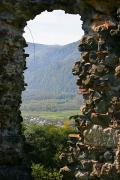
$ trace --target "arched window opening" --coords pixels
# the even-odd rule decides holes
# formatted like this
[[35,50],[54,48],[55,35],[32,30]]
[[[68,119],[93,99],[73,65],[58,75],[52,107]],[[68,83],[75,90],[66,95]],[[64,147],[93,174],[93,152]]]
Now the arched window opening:
[[60,120],[67,120],[68,117],[73,114],[79,113],[80,101],[80,97],[77,96],[76,83],[73,76],[71,71],[72,65],[76,61],[80,59],[80,53],[78,50],[79,40],[83,34],[82,27],[82,23],[79,15],[75,15],[65,14],[65,12],[60,10],[56,10],[58,11],[48,12],[46,11],[37,16],[34,20],[28,22],[26,27],[24,36],[27,42],[28,42],[28,46],[25,51],[31,55],[27,59],[27,65],[28,69],[24,72],[25,80],[28,85],[26,89],[23,93],[23,103],[21,109],[25,120],[34,121],[32,122],[40,123],[47,122],[55,119]]

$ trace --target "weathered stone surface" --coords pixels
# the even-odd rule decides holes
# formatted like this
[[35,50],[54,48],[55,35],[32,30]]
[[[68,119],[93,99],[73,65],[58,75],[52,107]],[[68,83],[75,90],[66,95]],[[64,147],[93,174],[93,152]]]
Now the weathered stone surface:
[[[120,60],[120,51],[119,47],[120,43],[120,38],[119,34],[120,30],[120,22],[119,11],[120,13],[119,5],[115,12],[109,14],[112,9],[109,5],[109,1],[105,2],[101,1],[104,5],[102,8],[102,3],[98,4],[94,1],[89,1],[89,5],[93,2],[95,9],[99,9],[99,12],[95,13],[92,9],[89,11],[91,16],[88,18],[87,23],[89,27],[85,23],[83,26],[85,33],[80,43],[79,49],[81,52],[81,57],[80,61],[76,62],[72,69],[73,75],[78,76],[77,82],[78,88],[79,93],[83,94],[85,100],[84,104],[80,109],[82,114],[78,116],[71,117],[75,119],[76,126],[81,137],[77,142],[72,144],[72,139],[71,140],[68,151],[65,156],[68,157],[67,167],[70,163],[72,170],[74,166],[74,175],[76,179],[110,179],[112,180],[120,178],[120,150],[119,146],[120,130]],[[104,11],[105,8],[107,13],[99,13]],[[106,8],[107,2],[108,4],[109,10]],[[70,161],[70,157],[72,157],[72,161]],[[113,4],[117,6],[117,3]]]
[[84,143],[88,145],[94,146],[98,147],[97,146],[101,148],[101,147],[116,148],[118,143],[119,138],[120,130],[115,129],[111,128],[107,128],[103,129],[102,127],[98,125],[94,125],[91,129],[87,130],[85,130],[83,134],[84,134]]
[[[24,47],[26,47],[26,43],[23,37],[24,27],[26,26],[26,22],[45,10],[51,11],[57,9],[65,10],[65,13],[80,14],[83,21],[83,28],[85,32],[85,35],[82,39],[79,47],[82,52],[81,56],[82,58],[75,66],[73,69],[73,74],[78,76],[78,80],[79,92],[82,93],[86,101],[82,110],[82,116],[76,119],[76,124],[78,128],[81,138],[71,145],[68,150],[68,161],[66,157],[67,166],[70,171],[63,169],[64,174],[63,179],[68,180],[73,179],[94,179],[97,177],[103,179],[119,179],[120,175],[120,152],[119,145],[117,143],[118,136],[114,135],[118,132],[120,121],[120,74],[119,70],[120,62],[120,53],[119,49],[120,43],[120,15],[120,0],[109,0],[105,1],[93,0],[26,0],[1,0],[0,3],[0,72],[0,153],[0,179],[7,179],[26,180],[31,178],[29,175],[29,169],[26,164],[25,155],[23,150],[24,140],[21,131],[21,126],[22,118],[19,110],[21,102],[21,93],[25,88],[23,73],[26,68],[26,64],[25,59],[28,55],[25,54]],[[96,142],[92,135],[99,136],[94,129],[94,123],[98,127],[102,127],[101,133],[103,138],[105,129],[109,127],[115,129],[105,133],[110,135],[110,142],[112,139],[111,135],[113,134],[114,140],[115,141],[111,143],[109,151],[108,148],[109,144],[106,143],[106,146],[103,150],[101,140],[97,137],[100,141]],[[92,137],[91,139],[88,137],[84,139],[83,132],[89,133]],[[91,127],[93,127],[93,132],[91,132]],[[110,155],[111,159],[108,159],[108,155]],[[93,146],[89,146],[90,142]],[[101,148],[97,148],[99,144]]]

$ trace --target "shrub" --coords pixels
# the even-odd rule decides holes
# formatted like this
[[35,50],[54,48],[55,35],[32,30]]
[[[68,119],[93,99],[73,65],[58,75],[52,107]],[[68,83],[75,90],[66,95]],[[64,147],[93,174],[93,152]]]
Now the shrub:
[[48,177],[52,176],[54,177],[53,179],[55,180],[55,176],[57,175],[59,179],[59,168],[63,165],[60,163],[62,163],[59,158],[60,154],[63,152],[67,145],[67,140],[68,134],[73,133],[74,133],[75,130],[74,129],[58,127],[52,125],[48,125],[42,126],[34,124],[30,124],[26,126],[25,129],[24,133],[26,138],[26,143],[25,148],[28,158],[31,162],[32,163],[32,167],[33,175],[36,180],[38,180],[40,176],[43,177],[46,175]]
[[58,170],[55,169],[51,170],[50,168],[50,170],[46,168],[44,168],[44,166],[40,164],[32,164],[32,174],[35,180],[41,180],[43,179],[48,180],[46,179],[51,180],[49,179],[57,180],[61,180],[61,175],[60,175]]

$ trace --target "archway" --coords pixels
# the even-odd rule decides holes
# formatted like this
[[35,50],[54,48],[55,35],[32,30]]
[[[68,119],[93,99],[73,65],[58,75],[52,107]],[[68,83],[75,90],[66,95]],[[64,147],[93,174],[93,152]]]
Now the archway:
[[[82,95],[80,98],[77,96],[77,89],[75,80],[72,74],[72,65],[80,58],[80,54],[78,48],[80,38],[83,36],[82,23],[79,15],[75,15],[67,14],[63,11],[58,11],[48,12],[46,11],[37,16],[34,20],[28,22],[26,27],[24,36],[29,43],[26,49],[26,53],[30,54],[26,60],[27,64],[27,69],[24,73],[25,77],[25,81],[28,85],[23,93],[22,111],[26,121],[30,120],[36,122],[40,123],[44,122],[49,123],[63,124],[65,119],[67,121],[68,117],[77,113],[79,113],[79,108],[82,103]],[[53,121],[52,116],[54,119]]]
[[[25,157],[23,151],[23,144],[24,144],[21,131],[21,122],[22,120],[20,110],[19,110],[21,102],[21,93],[24,89],[23,71],[26,67],[25,63],[25,59],[28,55],[25,54],[23,49],[26,45],[26,43],[22,36],[24,27],[25,27],[27,21],[34,18],[38,14],[39,14],[45,10],[51,11],[55,9],[64,9],[67,13],[80,14],[83,21],[83,28],[85,32],[85,36],[80,43],[80,51],[82,51],[82,57],[86,62],[90,58],[92,61],[85,65],[87,63],[82,62],[82,67],[83,73],[81,76],[79,70],[81,66],[80,62],[77,63],[73,72],[76,75],[80,75],[82,78],[77,82],[80,86],[80,90],[89,101],[93,92],[96,94],[100,90],[101,97],[96,96],[99,99],[91,99],[92,103],[92,109],[88,100],[85,108],[83,108],[84,116],[80,117],[83,119],[77,119],[78,127],[82,125],[83,131],[80,132],[82,140],[80,147],[87,153],[89,149],[89,154],[86,154],[86,161],[84,161],[83,165],[77,173],[77,175],[73,172],[72,178],[80,176],[87,178],[91,177],[93,178],[97,177],[105,179],[108,178],[114,178],[119,179],[119,155],[120,153],[118,139],[119,141],[119,100],[120,98],[118,85],[120,84],[119,75],[119,17],[120,10],[118,9],[120,5],[120,1],[108,0],[109,1],[89,0],[84,1],[82,0],[71,1],[59,0],[26,0],[25,2],[21,1],[10,1],[2,0],[1,4],[0,13],[1,34],[0,35],[1,42],[0,46],[1,70],[1,82],[0,95],[1,96],[0,123],[1,128],[0,131],[1,142],[0,151],[0,179],[11,179],[30,179],[28,169],[25,162]],[[89,79],[86,83],[83,79],[84,75],[86,79],[85,68],[91,68],[91,65],[94,70],[94,73],[99,73],[99,83],[97,84],[95,79]],[[103,58],[101,63],[105,63],[104,59],[107,59],[106,64],[98,67],[99,62],[96,62],[96,66],[94,66],[95,60],[102,60],[98,58]],[[112,60],[113,70],[111,70],[110,65],[108,68],[109,56]],[[68,178],[72,170],[68,172],[63,169],[63,174]],[[108,77],[103,79],[102,73],[106,72],[107,68]],[[98,102],[100,107],[105,107],[98,112]],[[105,85],[105,81],[114,82],[109,84]],[[110,155],[111,159],[107,158],[106,153]],[[102,161],[98,156],[102,153]],[[69,170],[72,166],[68,164]],[[107,104],[104,103],[100,105],[104,100]],[[84,140],[82,135],[84,130]],[[97,154],[99,148],[100,154]],[[88,86],[89,88],[92,91],[88,91]],[[92,153],[92,157],[88,156]],[[104,142],[100,140],[103,138]],[[113,76],[109,76],[110,73]],[[112,80],[108,79],[112,77]],[[84,84],[87,87],[83,87]],[[103,89],[100,89],[102,85]],[[91,132],[90,128],[92,128],[92,132]],[[97,136],[96,132],[99,132]],[[87,167],[85,168],[81,169],[83,167]],[[94,137],[96,136],[97,140]]]

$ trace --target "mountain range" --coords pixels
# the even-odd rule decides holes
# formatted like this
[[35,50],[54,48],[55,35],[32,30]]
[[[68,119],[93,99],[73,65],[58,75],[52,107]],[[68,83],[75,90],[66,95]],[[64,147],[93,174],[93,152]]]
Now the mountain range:
[[67,98],[75,96],[77,93],[76,86],[76,82],[75,78],[72,74],[72,66],[76,61],[80,59],[80,53],[78,50],[79,41],[63,46],[57,45],[48,45],[38,44],[28,43],[28,47],[25,49],[26,53],[30,54],[29,58],[27,58],[27,65],[28,69],[24,72],[25,80],[25,81],[28,85],[23,93],[23,100],[36,99],[41,99],[62,98]]

